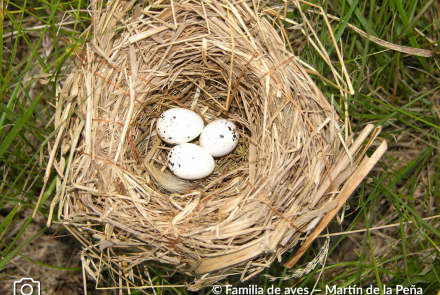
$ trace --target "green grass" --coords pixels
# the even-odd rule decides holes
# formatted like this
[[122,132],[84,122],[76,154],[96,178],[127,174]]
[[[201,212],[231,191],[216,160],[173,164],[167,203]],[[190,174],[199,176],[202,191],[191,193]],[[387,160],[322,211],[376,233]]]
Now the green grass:
[[[433,50],[437,44],[430,44],[412,29],[417,28],[431,38],[438,36],[438,31],[423,17],[414,19],[421,10],[430,11],[435,24],[439,22],[437,12],[425,7],[434,3],[414,1],[382,1],[373,14],[369,7],[377,5],[376,1],[332,1],[331,9],[328,2],[324,2],[324,10],[341,18],[341,22],[333,27],[336,39],[342,38],[345,63],[350,70],[354,88],[360,92],[348,97],[350,121],[354,131],[361,130],[366,123],[372,122],[383,127],[382,136],[391,144],[395,143],[395,136],[400,143],[415,142],[406,149],[415,154],[399,166],[402,156],[392,145],[380,165],[382,169],[370,174],[371,182],[362,184],[357,193],[358,201],[349,200],[351,209],[350,223],[343,229],[350,232],[354,227],[367,229],[382,221],[384,225],[392,223],[401,223],[392,234],[396,244],[391,251],[378,253],[372,233],[368,231],[361,237],[357,265],[334,262],[327,273],[336,275],[333,279],[321,281],[321,285],[338,283],[342,286],[375,284],[379,286],[385,283],[389,288],[398,285],[410,286],[414,282],[424,289],[424,294],[437,294],[440,289],[438,258],[429,260],[428,255],[438,254],[439,237],[438,220],[433,227],[421,217],[438,214],[438,210],[427,210],[429,201],[438,205],[439,181],[435,178],[439,175],[438,154],[440,146],[439,115],[435,108],[438,104],[438,85],[439,69],[433,58],[406,56],[398,52],[388,51],[382,52],[385,48],[366,39],[347,27],[349,23],[383,40],[405,46]],[[323,61],[315,58],[312,52],[304,48],[302,56],[316,68],[326,70]],[[338,91],[316,80],[319,86],[330,96],[343,100]],[[329,257],[339,257],[338,248],[347,240],[341,237],[330,250]],[[427,185],[419,178],[425,175],[431,175]],[[390,221],[390,212],[399,214]],[[419,190],[423,190],[425,195],[414,195]],[[344,108],[340,105],[341,115],[345,117]],[[396,77],[396,73],[401,75],[401,80]],[[407,228],[406,222],[413,222]],[[334,49],[330,45],[329,52]]]
[[[322,6],[325,12],[340,18],[339,22],[332,22],[333,33],[337,41],[342,43],[342,53],[356,93],[343,98],[339,91],[318,78],[313,77],[318,86],[329,98],[333,97],[338,111],[343,119],[348,118],[353,132],[358,132],[369,122],[382,127],[381,136],[389,142],[389,151],[349,200],[342,225],[333,220],[329,232],[348,232],[331,238],[327,262],[301,278],[272,283],[262,275],[243,285],[254,284],[267,288],[273,284],[280,287],[307,287],[311,290],[322,272],[316,288],[325,290],[325,285],[350,286],[385,285],[394,289],[397,285],[422,287],[425,294],[437,294],[440,290],[440,240],[439,219],[424,220],[423,218],[438,215],[440,206],[440,89],[439,46],[440,30],[439,7],[437,1],[395,0],[337,0],[310,2]],[[82,34],[90,22],[90,17],[82,11],[88,6],[85,0],[37,0],[11,1],[5,0],[3,19],[0,28],[2,67],[0,82],[1,101],[0,106],[0,238],[0,278],[4,279],[9,275],[5,270],[14,258],[26,247],[31,247],[39,236],[46,234],[43,226],[40,231],[32,231],[29,226],[34,223],[30,215],[34,208],[41,189],[47,161],[48,145],[53,142],[56,131],[52,121],[57,91],[75,52],[85,40]],[[339,73],[341,68],[328,32],[320,16],[312,11],[309,5],[301,4]],[[304,39],[294,40],[296,53],[323,76],[332,80],[330,69]],[[388,49],[369,40],[349,28],[348,24],[353,25],[370,35],[398,45],[437,51],[429,58],[410,55]],[[157,285],[190,283],[189,277],[179,276],[165,279],[164,270],[152,266],[150,270],[153,283]],[[47,219],[50,200],[54,195],[57,182],[53,172],[38,210]],[[76,273],[79,266],[51,265],[28,258],[37,267],[53,267]],[[320,250],[324,240],[320,239],[307,253],[300,263],[310,262]],[[275,262],[265,273],[275,276],[284,276],[290,272]],[[63,15],[70,15],[69,25],[58,26]],[[400,224],[391,228],[369,231],[370,227]],[[191,293],[181,289],[172,288],[167,291],[172,294]],[[18,222],[21,226],[13,236],[7,236]],[[289,12],[288,17],[301,20],[297,11]],[[367,229],[361,233],[349,233],[356,229]],[[236,282],[236,278],[229,278],[231,284]],[[348,114],[345,110],[345,100],[348,105]],[[142,294],[136,291],[131,294]]]

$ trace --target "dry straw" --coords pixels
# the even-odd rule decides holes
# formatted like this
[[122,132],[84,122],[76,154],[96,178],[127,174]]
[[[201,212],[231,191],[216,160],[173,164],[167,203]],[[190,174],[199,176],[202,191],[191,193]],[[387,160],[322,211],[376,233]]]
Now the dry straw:
[[[103,6],[102,1],[91,1],[92,24],[87,33],[94,36],[77,54],[75,64],[59,95],[55,123],[62,126],[53,147],[47,176],[53,164],[59,175],[56,195],[51,205],[51,211],[58,205],[58,220],[85,246],[82,253],[83,273],[98,282],[103,279],[102,271],[110,271],[114,288],[147,288],[151,282],[146,266],[155,261],[157,266],[196,277],[189,289],[196,290],[231,275],[239,275],[245,280],[259,273],[297,244],[302,234],[310,232],[310,236],[287,264],[290,268],[327,224],[386,149],[383,142],[371,158],[366,157],[362,145],[373,129],[370,124],[354,141],[347,123],[340,125],[338,116],[326,97],[320,92],[307,73],[318,73],[286,50],[286,44],[274,28],[281,15],[255,1],[239,1],[233,2],[216,0],[158,1],[144,8],[133,6],[135,1],[114,0]],[[206,178],[195,181],[177,180],[166,168],[166,155],[171,146],[161,141],[155,133],[155,123],[159,114],[168,108],[187,107],[198,113],[207,123],[218,118],[227,118],[235,122],[241,135],[240,143],[233,153],[216,160],[216,171]],[[332,69],[337,87],[343,96],[353,91],[346,69],[342,67],[341,74],[333,67],[327,54],[306,18],[303,14],[303,31],[312,45]],[[55,155],[60,149],[62,158],[70,150],[69,161],[54,161]],[[378,136],[376,131],[367,146]],[[287,36],[281,27],[281,37]]]

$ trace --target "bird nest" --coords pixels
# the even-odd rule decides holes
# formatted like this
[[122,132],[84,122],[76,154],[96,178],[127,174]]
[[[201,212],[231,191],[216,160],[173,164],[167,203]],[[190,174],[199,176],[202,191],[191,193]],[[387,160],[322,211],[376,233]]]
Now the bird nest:
[[[337,211],[341,188],[362,163],[353,159],[368,131],[350,147],[352,137],[342,141],[336,111],[318,89],[297,57],[290,53],[268,17],[264,18],[258,8],[244,1],[234,2],[209,0],[189,1],[160,1],[145,8],[133,5],[134,1],[109,1],[105,7],[96,4],[91,8],[92,24],[87,33],[94,36],[77,53],[75,63],[63,86],[57,106],[56,123],[60,127],[55,146],[65,155],[70,150],[70,157],[56,168],[63,171],[51,209],[58,205],[58,220],[85,245],[82,257],[84,272],[97,281],[101,280],[104,269],[113,273],[114,286],[133,288],[147,286],[148,281],[143,272],[147,265],[153,263],[166,269],[194,276],[196,281],[190,288],[195,290],[220,280],[229,275],[240,274],[242,281],[258,273],[298,243],[301,235],[314,229],[332,209]],[[237,148],[230,154],[217,159],[214,172],[207,177],[194,181],[182,181],[171,174],[166,165],[167,152],[173,147],[157,137],[155,125],[158,117],[165,110],[178,107],[191,109],[200,115],[206,124],[222,117],[234,122],[241,136]]]

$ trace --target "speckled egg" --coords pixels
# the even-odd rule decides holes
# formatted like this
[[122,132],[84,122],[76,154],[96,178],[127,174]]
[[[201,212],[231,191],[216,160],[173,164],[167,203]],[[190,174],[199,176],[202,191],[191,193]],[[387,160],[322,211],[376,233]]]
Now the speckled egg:
[[188,143],[183,143],[172,148],[168,154],[168,168],[177,176],[183,179],[193,180],[203,178],[209,175],[213,172],[215,167],[215,163],[213,158],[206,150],[199,146],[194,144]]
[[188,142],[194,139],[199,136],[203,129],[204,125],[202,118],[196,113],[190,110],[182,108],[173,108],[165,111],[161,114],[157,122],[156,126],[156,130],[159,137],[164,141],[171,144],[179,144]]
[[212,122],[207,125],[203,130],[200,136],[199,144],[214,157],[220,157],[226,155],[234,150],[237,145],[239,140],[239,136],[236,125],[231,121],[224,119],[220,119]]

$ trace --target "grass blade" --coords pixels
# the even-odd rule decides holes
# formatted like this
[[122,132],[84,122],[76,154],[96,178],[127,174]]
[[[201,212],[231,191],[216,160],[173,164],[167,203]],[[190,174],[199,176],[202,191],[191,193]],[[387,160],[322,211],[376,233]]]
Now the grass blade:
[[11,211],[2,222],[0,225],[0,237],[1,237],[3,233],[6,228],[12,221],[17,211],[20,206],[20,203],[18,203]]

